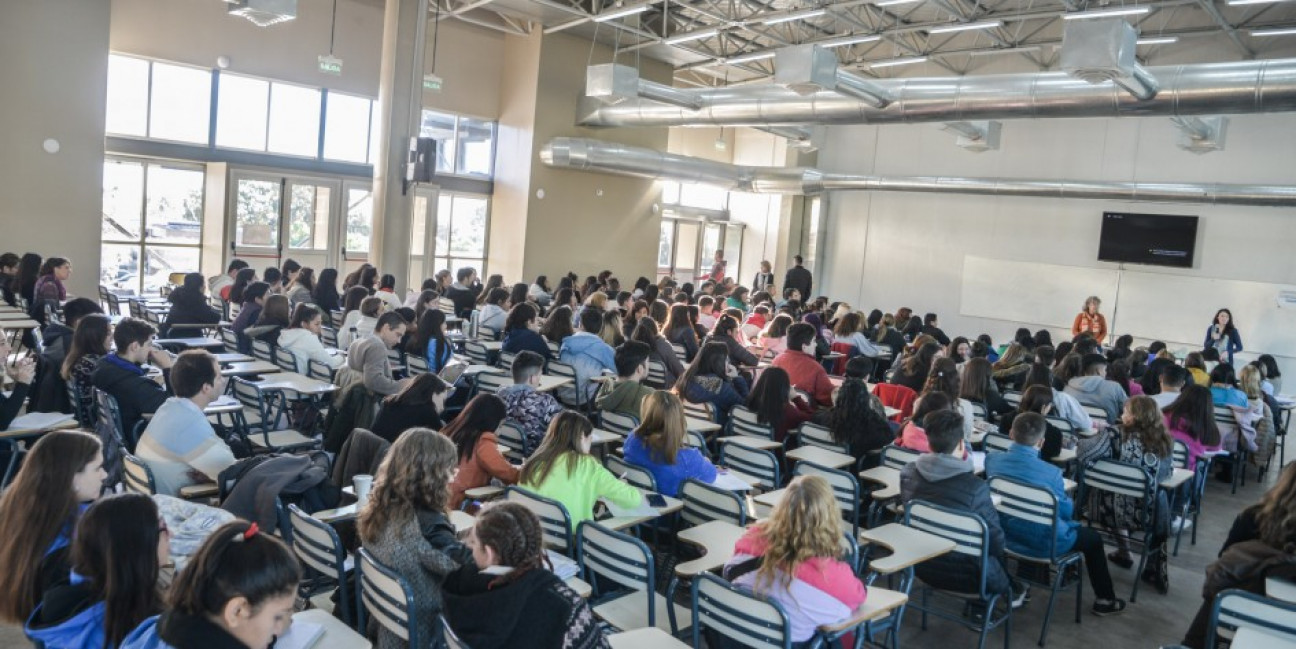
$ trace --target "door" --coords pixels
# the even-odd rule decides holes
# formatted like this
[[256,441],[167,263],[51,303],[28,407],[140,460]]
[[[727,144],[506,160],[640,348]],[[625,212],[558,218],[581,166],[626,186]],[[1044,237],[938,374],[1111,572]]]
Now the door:
[[336,267],[337,257],[334,253],[338,233],[334,225],[338,211],[339,182],[331,180],[240,171],[232,174],[231,188],[234,217],[230,222],[233,231],[230,237],[231,254],[247,261],[260,273],[265,267],[281,265],[284,259],[292,258],[303,266],[321,270],[327,267]]
[[430,254],[436,249],[437,214],[439,191],[434,187],[420,187],[415,194],[411,210],[411,236],[409,272],[406,285],[412,290],[417,290],[425,279],[433,277],[438,270],[434,254]]

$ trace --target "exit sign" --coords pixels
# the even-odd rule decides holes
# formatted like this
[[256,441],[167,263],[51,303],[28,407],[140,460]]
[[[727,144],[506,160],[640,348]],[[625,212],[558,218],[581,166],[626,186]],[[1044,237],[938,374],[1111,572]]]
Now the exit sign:
[[424,76],[423,85],[424,89],[429,91],[438,92],[442,89],[443,81],[439,76],[432,74]]
[[318,58],[318,66],[321,73],[336,75],[341,75],[342,70],[343,60],[331,55],[320,55]]

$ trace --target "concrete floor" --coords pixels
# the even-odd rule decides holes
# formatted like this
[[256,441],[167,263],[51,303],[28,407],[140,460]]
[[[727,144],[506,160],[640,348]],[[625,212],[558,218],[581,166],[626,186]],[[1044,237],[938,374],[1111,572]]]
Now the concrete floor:
[[[1264,485],[1256,485],[1253,470],[1248,477],[1252,480],[1235,495],[1230,495],[1228,485],[1210,480],[1199,526],[1197,546],[1191,545],[1186,531],[1179,555],[1170,559],[1170,593],[1162,596],[1145,584],[1140,589],[1138,601],[1129,605],[1123,614],[1099,619],[1088,612],[1094,597],[1085,584],[1082,624],[1074,623],[1074,591],[1062,592],[1058,598],[1047,642],[1049,649],[1101,649],[1154,648],[1179,641],[1200,604],[1204,569],[1216,556],[1238,511],[1255,502],[1272,483],[1277,471],[1271,471]],[[976,646],[977,634],[952,622],[931,618],[927,631],[921,630],[917,611],[909,611],[906,615],[900,646],[952,649]],[[1029,604],[1014,612],[1012,645],[1023,649],[1036,646],[1048,596],[1036,589]],[[1111,566],[1118,596],[1128,600],[1136,575],[1134,569],[1126,570]],[[31,646],[17,627],[0,626],[0,649]],[[1003,630],[998,628],[989,635],[986,646],[992,648],[1003,647]]]

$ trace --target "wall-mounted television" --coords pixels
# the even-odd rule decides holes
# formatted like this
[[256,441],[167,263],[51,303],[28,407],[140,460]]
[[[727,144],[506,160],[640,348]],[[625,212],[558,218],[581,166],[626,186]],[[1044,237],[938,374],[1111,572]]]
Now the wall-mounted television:
[[1197,216],[1104,212],[1098,256],[1100,261],[1156,265],[1189,268],[1193,266],[1198,220]]

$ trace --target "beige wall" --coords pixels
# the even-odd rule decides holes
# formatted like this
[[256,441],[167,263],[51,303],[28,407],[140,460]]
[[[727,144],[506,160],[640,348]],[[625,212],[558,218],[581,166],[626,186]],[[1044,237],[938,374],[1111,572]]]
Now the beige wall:
[[[0,82],[8,98],[0,102],[0,221],[0,250],[69,257],[75,266],[69,292],[80,295],[95,296],[99,263],[104,121],[110,5],[100,0],[4,0],[0,5]],[[58,141],[62,149],[56,154],[45,153],[41,143],[49,137]]]
[[[501,103],[502,81],[505,74],[505,35],[500,32],[449,19],[441,22],[436,40],[435,73],[443,79],[443,88],[440,92],[423,91],[423,105],[429,108],[487,119],[499,119],[503,107]],[[433,36],[437,23],[429,20],[424,70],[425,74],[433,71]]]
[[531,281],[535,277],[523,275],[523,263],[526,250],[528,211],[532,169],[540,162],[534,154],[534,132],[537,113],[537,99],[535,90],[539,82],[539,65],[542,36],[538,31],[530,36],[505,38],[504,51],[505,70],[500,82],[501,109],[496,141],[495,189],[492,201],[489,246],[489,272],[502,274],[511,281]]

